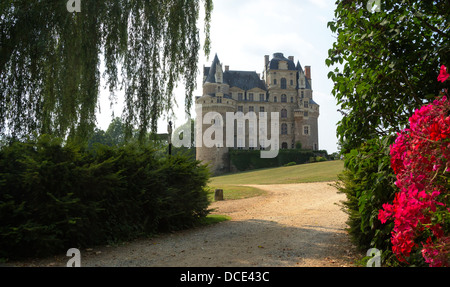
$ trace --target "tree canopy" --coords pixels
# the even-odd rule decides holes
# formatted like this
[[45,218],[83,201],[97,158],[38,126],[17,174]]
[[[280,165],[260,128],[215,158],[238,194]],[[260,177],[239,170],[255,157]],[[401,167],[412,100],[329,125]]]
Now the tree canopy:
[[414,109],[437,96],[441,87],[436,79],[442,64],[450,65],[450,0],[426,1],[380,1],[381,7],[375,12],[369,9],[372,1],[358,1],[337,0],[336,4],[335,19],[327,24],[336,36],[336,40],[325,63],[330,67],[336,66],[328,75],[335,84],[333,93],[344,116],[338,125],[337,132],[343,152],[359,147],[361,143],[372,138],[378,138],[399,131],[407,122]]
[[[20,137],[35,131],[63,137],[67,136],[78,141],[85,142],[94,130],[101,76],[105,77],[110,93],[110,101],[113,105],[117,99],[114,93],[115,89],[123,89],[125,95],[123,116],[128,136],[134,128],[138,128],[143,137],[149,129],[156,131],[158,117],[170,112],[174,104],[173,89],[180,80],[186,86],[185,108],[188,112],[192,104],[192,94],[196,86],[198,55],[201,49],[198,22],[202,2],[204,11],[206,41],[203,46],[205,53],[209,55],[209,25],[213,5],[211,0],[159,0],[137,1],[133,0],[81,1],[81,12],[75,13],[68,12],[66,1],[54,0],[37,1],[21,0],[3,0],[0,5],[0,135]],[[103,62],[105,68],[104,75],[100,72]]]

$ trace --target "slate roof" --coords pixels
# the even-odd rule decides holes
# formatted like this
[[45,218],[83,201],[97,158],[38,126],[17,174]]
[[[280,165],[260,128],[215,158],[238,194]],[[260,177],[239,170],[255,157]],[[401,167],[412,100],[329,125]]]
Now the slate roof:
[[[255,88],[259,88],[265,91],[267,91],[264,81],[259,78],[258,74],[254,71],[224,71],[223,74],[223,82],[231,87],[235,87],[239,88],[243,90],[249,90]],[[291,70],[305,73],[299,61],[295,65],[293,61],[292,61],[284,57],[282,53],[274,53],[272,59],[269,63],[269,69],[278,69],[278,65],[279,61],[286,61],[288,64],[288,70]],[[210,68],[205,66],[203,71],[205,78],[205,83],[216,83],[215,79],[216,69],[217,65],[221,65],[219,58],[216,54]],[[310,81],[306,78],[305,87],[307,89],[311,89],[311,85]]]
[[[305,73],[299,61],[298,61],[296,66],[296,70],[299,72],[302,72],[304,75]],[[305,88],[307,89],[311,89],[311,84],[309,80],[305,77]],[[297,83],[297,88],[298,90],[299,86]]]
[[225,71],[224,74],[224,82],[228,84],[231,87],[235,87],[239,88],[243,90],[249,90],[255,88],[259,88],[266,91],[266,87],[264,81],[260,79],[257,73],[253,71],[254,72],[248,71]]
[[[258,74],[254,71],[224,71],[223,74],[223,82],[231,87],[235,87],[239,88],[243,90],[249,90],[255,88],[259,88],[266,91],[267,90],[264,81],[259,78]],[[205,83],[216,83],[215,78],[217,64],[220,65],[220,62],[216,53],[216,55],[210,67],[205,67],[203,72],[206,76]]]
[[[207,78],[206,78],[205,82],[211,83],[215,83],[215,79],[216,69],[217,64],[221,65],[220,64],[220,62],[218,58],[217,54],[216,54],[211,66],[208,70]],[[206,67],[204,71],[205,73],[206,69]]]
[[274,52],[273,57],[269,64],[269,68],[271,69],[278,70],[278,65],[280,61],[286,61],[288,64],[288,70],[297,70],[293,61],[288,59],[284,57],[283,53],[275,53]]

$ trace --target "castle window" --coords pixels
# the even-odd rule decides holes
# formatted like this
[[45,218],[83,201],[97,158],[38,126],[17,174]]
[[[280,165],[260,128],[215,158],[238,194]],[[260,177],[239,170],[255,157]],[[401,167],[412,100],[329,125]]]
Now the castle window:
[[304,127],[303,125],[303,135],[309,135],[309,126],[305,125]]
[[242,101],[243,99],[243,93],[238,93],[238,101]]
[[287,110],[286,109],[282,109],[281,112],[281,118],[286,119],[287,117]]
[[220,97],[217,97],[217,103],[222,103],[222,97],[218,96]]
[[274,85],[277,85],[277,79],[274,79],[273,82]]
[[309,108],[309,104],[306,100],[304,103],[304,108]]
[[308,117],[308,111],[305,111],[304,113],[304,117]]
[[290,85],[293,86],[293,80],[290,80]]
[[243,106],[238,106],[238,112],[243,112]]
[[304,91],[301,91],[301,96],[303,99],[304,95]]
[[280,88],[283,89],[287,89],[287,80],[285,78],[281,78],[280,84]]
[[281,134],[283,135],[287,135],[288,133],[288,129],[287,124],[283,123],[281,126]]
[[290,99],[291,104],[292,103],[294,103],[294,98],[292,96]]
[[275,95],[274,97],[274,101],[276,104],[277,101],[277,97]]
[[264,102],[265,100],[265,95],[264,94],[260,94],[259,96],[259,100],[260,102]]
[[265,111],[264,107],[260,107],[260,117],[264,117],[264,114],[263,114]]
[[249,93],[249,101],[254,101],[254,94],[253,93]]
[[282,103],[286,103],[287,101],[287,96],[283,94],[281,97],[281,101]]
[[282,145],[282,149],[288,149],[288,144],[285,142],[283,142]]
[[254,112],[254,106],[249,106],[249,112]]

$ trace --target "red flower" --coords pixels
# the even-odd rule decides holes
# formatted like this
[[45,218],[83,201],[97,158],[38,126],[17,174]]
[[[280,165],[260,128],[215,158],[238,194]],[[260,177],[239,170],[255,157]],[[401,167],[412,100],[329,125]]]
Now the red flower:
[[438,81],[442,82],[446,81],[449,77],[450,76],[447,71],[447,69],[443,64],[440,69],[440,73],[437,79]]

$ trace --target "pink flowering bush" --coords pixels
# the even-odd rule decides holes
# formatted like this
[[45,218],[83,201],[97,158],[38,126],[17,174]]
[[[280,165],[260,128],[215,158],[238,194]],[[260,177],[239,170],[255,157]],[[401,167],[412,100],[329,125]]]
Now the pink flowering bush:
[[[383,204],[383,208],[379,212],[378,217],[383,224],[391,219],[395,220],[391,239],[393,252],[400,261],[408,263],[408,259],[413,251],[420,251],[426,263],[433,267],[444,266],[450,266],[449,253],[450,238],[449,233],[450,210],[449,206],[450,168],[450,104],[446,89],[443,95],[430,104],[424,106],[416,111],[409,120],[409,127],[399,133],[395,142],[390,148],[391,166],[397,176],[396,185],[399,189],[392,204]],[[444,82],[449,78],[446,68],[442,66],[438,80]]]

